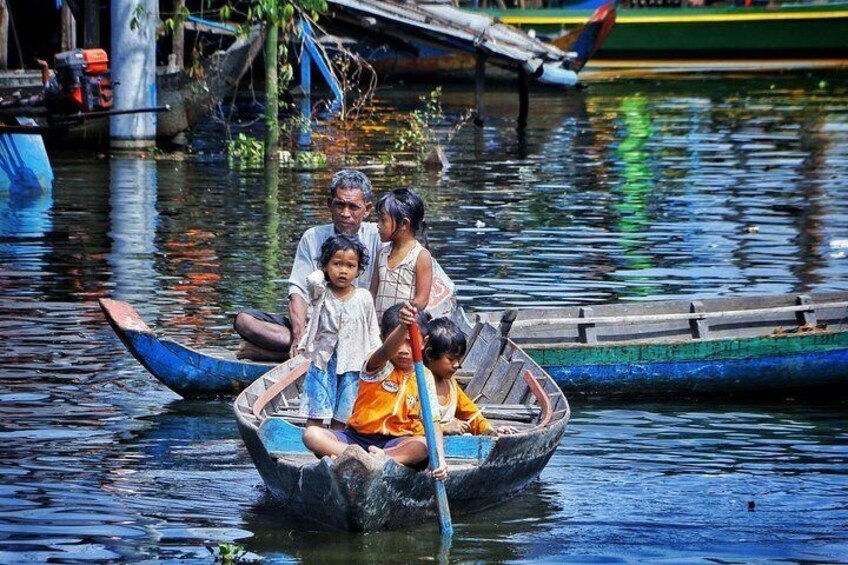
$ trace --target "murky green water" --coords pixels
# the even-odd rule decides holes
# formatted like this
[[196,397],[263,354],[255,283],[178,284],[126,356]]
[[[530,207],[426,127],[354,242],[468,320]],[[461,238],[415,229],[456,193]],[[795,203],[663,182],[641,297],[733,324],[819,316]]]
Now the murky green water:
[[[102,562],[211,561],[207,546],[236,541],[271,561],[397,562],[622,562],[848,562],[848,419],[844,392],[828,398],[613,404],[574,398],[570,430],[537,487],[502,508],[457,521],[453,547],[440,548],[435,523],[414,531],[360,535],[305,531],[265,498],[261,481],[243,448],[226,402],[184,402],[155,382],[124,350],[102,319],[95,300],[103,295],[129,300],[160,331],[188,343],[232,343],[231,314],[244,306],[279,309],[296,240],[306,227],[327,220],[323,194],[331,172],[284,172],[269,187],[263,170],[232,171],[218,158],[189,162],[81,158],[64,154],[53,159],[57,180],[51,193],[0,194],[0,563],[98,561]],[[427,198],[431,248],[458,284],[466,307],[481,308],[695,296],[848,289],[848,81],[838,76],[594,84],[586,93],[534,93],[528,131],[515,132],[516,94],[494,92],[486,101],[491,118],[483,129],[463,128],[447,149],[453,167],[445,174],[373,171],[376,190],[412,185]],[[369,123],[318,131],[318,140],[334,154],[367,159],[383,149],[398,123],[377,112]],[[381,91],[376,112],[408,110],[421,92],[398,87]],[[455,117],[474,101],[472,92],[458,87],[444,93],[446,111]],[[210,125],[200,143],[207,153],[220,146],[220,134]]]

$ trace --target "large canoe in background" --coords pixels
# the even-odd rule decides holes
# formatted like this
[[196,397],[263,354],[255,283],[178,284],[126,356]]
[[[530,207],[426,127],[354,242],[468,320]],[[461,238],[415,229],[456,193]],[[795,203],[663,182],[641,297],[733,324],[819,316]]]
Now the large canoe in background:
[[[308,362],[299,356],[260,378],[238,396],[233,406],[241,435],[269,491],[281,505],[281,510],[330,528],[357,531],[370,531],[436,524],[435,492],[429,473],[398,464],[388,457],[370,455],[358,446],[349,446],[339,457],[318,459],[304,447],[302,439],[304,419],[299,413],[298,393]],[[463,363],[467,394],[475,399],[493,426],[510,425],[519,429],[518,434],[499,436],[448,436],[443,443],[450,477],[445,484],[452,513],[460,515],[485,509],[516,495],[539,476],[562,439],[570,414],[568,402],[560,389],[540,367],[511,342],[503,340],[494,326],[479,323],[475,328],[465,327],[469,334],[469,351]]]
[[[805,295],[788,295],[646,302],[625,302],[584,307],[519,310],[511,327],[505,321],[505,331],[555,378],[565,392],[597,395],[678,394],[690,395],[795,389],[813,392],[848,386],[848,291]],[[479,318],[492,321],[501,317],[496,313],[484,313]]]
[[180,344],[169,339],[160,339],[144,321],[136,310],[126,302],[104,298],[99,301],[102,311],[113,330],[133,356],[156,378],[173,391],[185,398],[200,398],[232,395],[240,391],[276,365],[238,360],[233,353],[224,348],[218,348],[201,351]]
[[[619,8],[615,26],[589,65],[590,70],[605,66],[627,66],[646,67],[682,65],[683,61],[704,63],[701,67],[721,69],[745,61],[775,62],[785,69],[804,61],[809,66],[844,67],[848,62],[848,1],[810,4],[795,3],[770,7],[749,7],[723,6],[700,8]],[[527,9],[483,10],[487,14],[496,16],[506,23],[533,30],[539,35],[554,38],[585,21],[592,8],[578,9]]]

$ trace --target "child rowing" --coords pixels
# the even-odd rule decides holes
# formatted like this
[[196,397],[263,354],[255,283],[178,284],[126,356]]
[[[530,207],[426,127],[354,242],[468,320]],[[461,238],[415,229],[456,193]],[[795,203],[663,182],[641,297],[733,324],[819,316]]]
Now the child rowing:
[[466,352],[467,344],[465,336],[456,324],[447,318],[437,318],[427,322],[423,355],[425,364],[435,377],[435,385],[439,401],[441,417],[441,430],[444,435],[472,434],[477,435],[504,435],[517,433],[518,429],[511,426],[500,426],[496,430],[484,416],[477,406],[458,385],[454,377]]
[[380,346],[378,325],[371,294],[366,290],[355,286],[356,277],[367,267],[368,251],[356,236],[333,235],[322,244],[319,262],[322,268],[306,277],[313,308],[310,320],[300,348],[311,363],[305,379],[301,412],[307,419],[307,426],[322,426],[324,420],[331,420],[331,428],[342,430],[351,414],[359,385],[359,372],[369,352]]
[[[408,326],[416,322],[416,311],[408,304],[397,304],[384,313],[381,326],[384,343],[370,355],[360,376],[359,392],[347,428],[341,431],[309,426],[304,433],[303,443],[319,457],[338,456],[351,445],[358,445],[375,456],[385,455],[404,465],[415,466],[425,461],[428,457],[420,404],[414,369]],[[436,478],[443,481],[447,476],[440,429],[436,426],[437,447],[440,462],[431,473]],[[429,395],[433,415],[439,415],[432,375],[428,375]]]
[[408,301],[418,310],[423,311],[429,304],[433,279],[433,261],[429,252],[417,239],[418,235],[423,233],[425,226],[424,219],[425,207],[423,201],[413,192],[407,189],[397,189],[381,197],[376,206],[378,217],[378,229],[381,241],[389,243],[380,250],[377,258],[371,285],[378,317],[391,306]]

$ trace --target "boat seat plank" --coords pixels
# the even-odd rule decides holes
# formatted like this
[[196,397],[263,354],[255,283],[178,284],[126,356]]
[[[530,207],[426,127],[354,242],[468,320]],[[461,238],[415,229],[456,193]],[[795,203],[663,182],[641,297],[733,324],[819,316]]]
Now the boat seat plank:
[[490,419],[489,421],[495,429],[502,426],[508,426],[516,428],[520,431],[527,431],[532,429],[536,427],[536,424],[533,422],[525,422],[513,420],[494,419]]
[[494,420],[514,422],[532,422],[539,419],[542,410],[537,406],[532,406],[521,404],[517,405],[501,405],[483,406],[481,409],[483,416],[491,422]]

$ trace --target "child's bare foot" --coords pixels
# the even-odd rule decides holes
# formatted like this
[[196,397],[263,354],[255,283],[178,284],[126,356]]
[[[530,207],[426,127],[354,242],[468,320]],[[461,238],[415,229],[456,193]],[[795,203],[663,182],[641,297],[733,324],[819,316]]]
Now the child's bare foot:
[[368,449],[369,454],[370,454],[375,457],[379,458],[384,457],[386,456],[385,452],[383,449],[372,445]]

